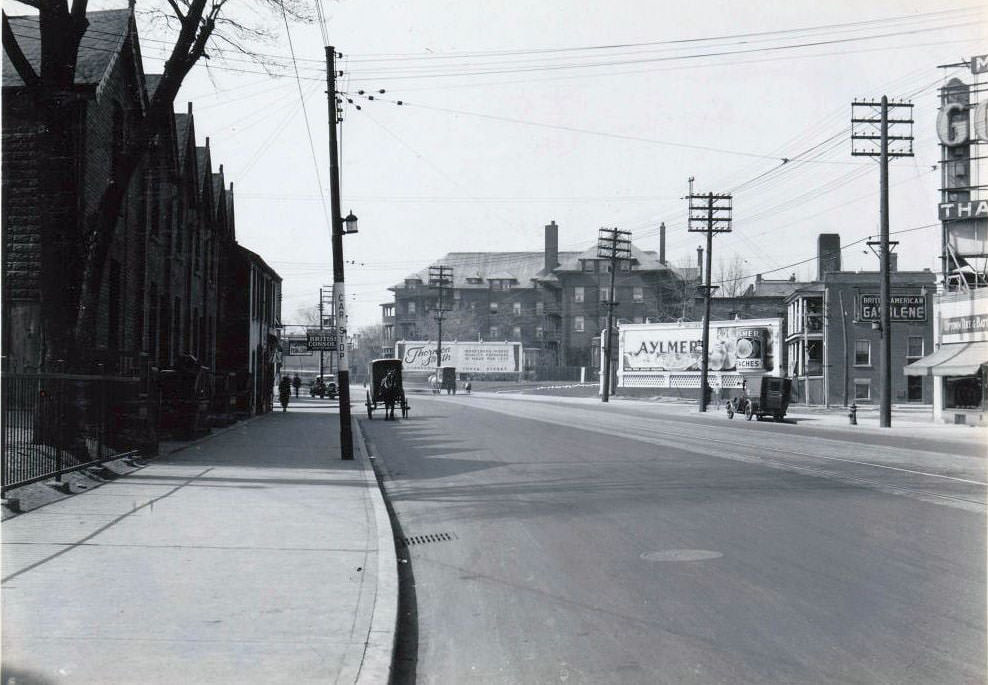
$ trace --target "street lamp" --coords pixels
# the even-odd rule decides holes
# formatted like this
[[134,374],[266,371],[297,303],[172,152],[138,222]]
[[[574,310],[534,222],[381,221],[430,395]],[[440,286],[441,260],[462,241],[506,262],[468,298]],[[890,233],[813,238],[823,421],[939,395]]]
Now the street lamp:
[[343,228],[342,232],[345,234],[354,234],[358,232],[357,224],[358,220],[351,210],[346,217],[342,219]]

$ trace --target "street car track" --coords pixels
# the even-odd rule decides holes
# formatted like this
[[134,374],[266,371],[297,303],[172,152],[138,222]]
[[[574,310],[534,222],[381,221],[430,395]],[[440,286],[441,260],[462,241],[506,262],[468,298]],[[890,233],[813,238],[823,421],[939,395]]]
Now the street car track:
[[[929,502],[983,513],[986,506],[985,500],[936,492],[907,485],[902,485],[795,463],[791,461],[768,458],[760,455],[770,454],[840,463],[947,481],[984,488],[988,486],[985,482],[860,460],[826,456],[762,445],[743,444],[737,441],[706,435],[703,439],[704,444],[727,445],[731,449],[712,456],[777,468],[869,487],[893,494],[912,497]],[[599,432],[612,432],[616,426],[603,426],[598,423],[571,418],[567,420],[561,417],[541,416],[510,411],[505,405],[493,405],[475,403],[474,407],[522,418],[541,421],[578,429]],[[683,440],[680,449],[696,450],[696,432],[686,432],[650,427],[646,434],[640,433],[634,436],[625,436],[655,444],[666,444],[659,441],[671,438]],[[813,440],[835,442],[826,438],[813,437]],[[436,397],[432,399],[449,402],[454,400]],[[672,421],[659,419],[666,425]]]

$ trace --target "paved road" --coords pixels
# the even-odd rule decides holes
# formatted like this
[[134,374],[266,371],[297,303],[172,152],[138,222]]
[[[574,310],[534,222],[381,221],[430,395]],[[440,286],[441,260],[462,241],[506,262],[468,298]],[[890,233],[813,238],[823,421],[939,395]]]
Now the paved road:
[[424,683],[747,683],[981,683],[986,675],[985,461],[982,446],[900,438],[807,429],[802,426],[729,422],[724,417],[670,416],[637,406],[578,405],[513,398],[414,396],[409,420],[362,422],[409,546],[398,553],[410,560],[417,603],[417,649],[404,652],[403,668]]

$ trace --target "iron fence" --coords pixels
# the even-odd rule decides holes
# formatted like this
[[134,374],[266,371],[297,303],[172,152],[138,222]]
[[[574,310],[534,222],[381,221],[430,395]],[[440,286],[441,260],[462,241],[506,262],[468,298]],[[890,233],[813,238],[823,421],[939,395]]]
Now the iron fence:
[[0,434],[2,457],[2,491],[51,478],[58,480],[66,473],[97,465],[109,460],[132,455],[156,446],[157,399],[148,382],[142,378],[62,374],[3,374],[0,413]]

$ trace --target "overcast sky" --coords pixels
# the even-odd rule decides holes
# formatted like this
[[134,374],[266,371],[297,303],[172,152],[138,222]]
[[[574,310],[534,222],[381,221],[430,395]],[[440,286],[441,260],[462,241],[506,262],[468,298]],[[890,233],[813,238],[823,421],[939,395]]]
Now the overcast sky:
[[[640,248],[658,250],[658,222],[666,222],[669,261],[694,260],[703,235],[686,233],[688,177],[695,177],[695,191],[734,192],[734,232],[715,238],[714,263],[740,257],[747,273],[776,278],[815,273],[814,264],[789,266],[814,256],[818,232],[839,232],[845,245],[878,233],[878,164],[850,154],[849,123],[854,98],[907,98],[915,103],[915,157],[892,163],[891,226],[899,242],[900,268],[936,268],[939,251],[937,143],[935,132],[937,90],[950,75],[972,80],[969,70],[937,68],[988,51],[988,16],[974,5],[895,0],[760,3],[548,0],[533,2],[438,0],[346,0],[323,3],[329,40],[342,53],[340,86],[362,109],[346,103],[342,129],[343,209],[359,216],[359,235],[345,237],[346,276],[351,300],[351,330],[380,321],[380,304],[393,298],[387,287],[449,252],[542,250],[543,226],[553,219],[560,225],[560,249],[583,250],[594,242],[599,226],[627,228]],[[332,283],[329,231],[320,196],[328,197],[327,110],[321,24],[286,26],[270,14],[261,17],[279,37],[255,48],[267,55],[268,71],[231,53],[215,51],[211,69],[196,67],[179,96],[177,110],[192,100],[200,144],[209,135],[214,160],[235,185],[238,240],[264,257],[284,278],[283,321],[293,323],[298,307],[317,303],[319,285]],[[160,71],[165,36],[141,27],[146,69]],[[877,258],[862,243],[844,250],[845,269],[877,269]]]

